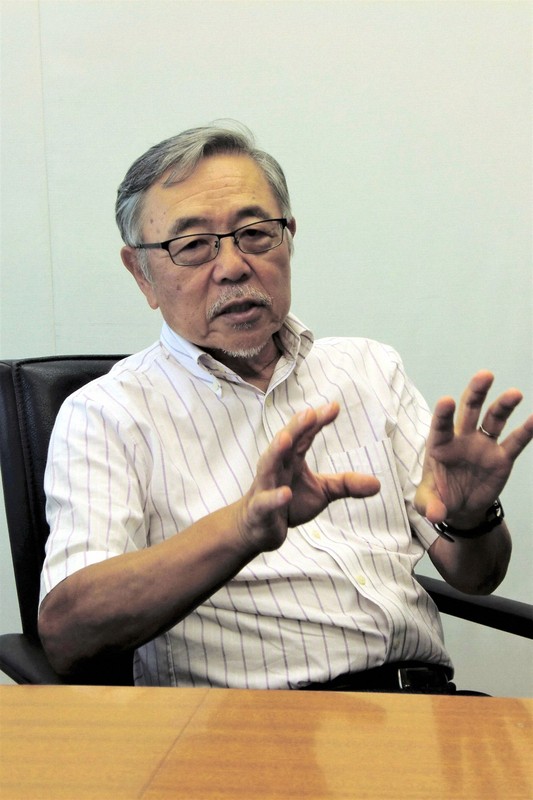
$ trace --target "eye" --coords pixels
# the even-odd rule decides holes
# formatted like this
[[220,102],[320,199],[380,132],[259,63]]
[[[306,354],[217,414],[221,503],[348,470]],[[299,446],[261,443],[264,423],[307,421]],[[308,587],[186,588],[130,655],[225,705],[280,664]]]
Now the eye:
[[243,229],[241,232],[239,238],[246,243],[252,242],[265,241],[272,237],[273,233],[271,226],[266,225],[256,225]]
[[180,237],[173,241],[169,246],[169,253],[174,263],[186,266],[194,266],[209,260],[213,257],[213,251],[216,241],[216,237],[212,237],[208,235],[192,235],[190,236]]
[[185,237],[185,238],[178,240],[174,243],[175,247],[174,249],[176,253],[192,252],[200,249],[204,247],[210,248],[210,241],[205,238],[199,237]]

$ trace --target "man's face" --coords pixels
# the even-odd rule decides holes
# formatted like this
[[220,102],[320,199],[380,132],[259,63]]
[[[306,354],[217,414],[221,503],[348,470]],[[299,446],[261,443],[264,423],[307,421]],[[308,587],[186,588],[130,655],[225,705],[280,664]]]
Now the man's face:
[[[281,246],[261,254],[243,254],[230,236],[222,240],[217,256],[211,261],[196,267],[175,266],[166,250],[147,250],[153,282],[146,281],[137,264],[135,250],[126,246],[122,252],[123,261],[133,274],[152,308],[159,308],[168,325],[185,338],[205,350],[213,350],[223,362],[225,353],[246,358],[254,357],[270,344],[274,333],[280,328],[290,307],[290,267],[289,246],[286,234]],[[227,233],[249,223],[281,216],[281,209],[262,171],[249,156],[220,154],[202,160],[192,175],[182,182],[164,185],[168,175],[164,175],[148,191],[145,197],[142,218],[142,240],[148,243],[168,240],[175,236],[199,233]]]

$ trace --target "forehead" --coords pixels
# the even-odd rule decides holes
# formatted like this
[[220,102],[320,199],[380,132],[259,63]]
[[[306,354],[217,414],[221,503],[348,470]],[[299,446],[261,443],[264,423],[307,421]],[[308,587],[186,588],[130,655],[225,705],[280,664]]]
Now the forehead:
[[166,232],[176,225],[177,220],[187,218],[196,218],[214,222],[236,216],[242,208],[258,206],[268,215],[279,215],[281,209],[263,172],[249,155],[219,154],[202,159],[189,177],[180,181],[172,181],[172,170],[167,171],[146,193],[143,206],[142,227]]

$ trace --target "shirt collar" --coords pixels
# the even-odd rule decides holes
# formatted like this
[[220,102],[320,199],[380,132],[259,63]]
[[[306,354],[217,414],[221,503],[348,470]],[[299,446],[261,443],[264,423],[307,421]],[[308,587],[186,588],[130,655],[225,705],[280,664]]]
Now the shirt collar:
[[[172,329],[167,323],[163,322],[160,340],[163,348],[173,356],[184,368],[204,381],[214,381],[217,376],[235,376],[234,372],[219,362],[200,348],[187,340]],[[314,339],[312,332],[293,314],[289,314],[277,335],[285,357],[295,363],[296,370],[308,354],[312,346]]]

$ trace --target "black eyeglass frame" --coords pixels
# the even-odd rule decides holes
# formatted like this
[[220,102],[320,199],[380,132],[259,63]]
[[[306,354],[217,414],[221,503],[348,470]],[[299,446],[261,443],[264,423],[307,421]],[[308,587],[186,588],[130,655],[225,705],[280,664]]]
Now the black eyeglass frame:
[[[288,222],[287,218],[269,218],[241,226],[233,231],[222,234],[207,232],[203,232],[174,237],[172,239],[157,243],[142,243],[134,246],[135,249],[162,249],[166,251],[174,264],[177,266],[196,267],[204,264],[215,259],[220,248],[220,241],[224,238],[232,237],[235,244],[242,253],[249,254],[259,254],[269,251],[278,247],[283,243],[284,235],[284,230],[288,227]],[[170,245],[174,242],[181,239],[194,238],[203,236],[216,237],[217,243],[217,252],[209,259],[193,265],[187,264],[180,264],[175,262],[170,252]],[[281,224],[281,238],[279,243],[264,250],[256,251],[247,251],[242,248],[237,235],[242,231],[250,227],[267,222],[276,222]]]

